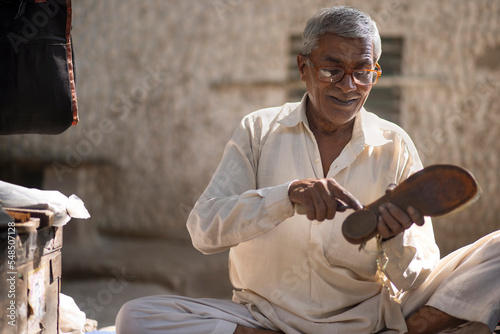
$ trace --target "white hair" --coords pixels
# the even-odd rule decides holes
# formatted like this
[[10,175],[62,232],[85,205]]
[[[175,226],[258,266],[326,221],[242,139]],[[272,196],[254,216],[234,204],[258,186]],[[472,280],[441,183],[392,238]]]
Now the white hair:
[[318,47],[318,41],[320,37],[326,33],[333,33],[339,36],[347,38],[361,38],[372,42],[374,50],[374,62],[378,61],[382,52],[381,47],[381,39],[376,24],[369,15],[357,9],[346,6],[334,6],[336,7],[322,9],[315,14],[308,20],[303,33],[302,42],[302,54],[307,56]]

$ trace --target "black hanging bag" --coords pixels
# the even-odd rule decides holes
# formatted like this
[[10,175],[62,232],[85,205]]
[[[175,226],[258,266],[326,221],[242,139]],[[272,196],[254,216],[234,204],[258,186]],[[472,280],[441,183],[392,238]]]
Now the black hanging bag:
[[41,134],[59,134],[78,122],[77,103],[73,55],[71,37],[71,25],[72,13],[71,0],[0,0],[0,135],[36,133]]

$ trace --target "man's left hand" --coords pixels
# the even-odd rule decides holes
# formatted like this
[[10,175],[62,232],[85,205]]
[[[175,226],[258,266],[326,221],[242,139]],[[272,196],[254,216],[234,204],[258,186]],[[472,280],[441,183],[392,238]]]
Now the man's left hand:
[[411,206],[406,209],[406,211],[391,203],[385,203],[378,208],[380,214],[377,227],[379,233],[383,239],[388,239],[395,236],[411,226],[414,223],[420,226],[424,224],[424,217],[418,210]]

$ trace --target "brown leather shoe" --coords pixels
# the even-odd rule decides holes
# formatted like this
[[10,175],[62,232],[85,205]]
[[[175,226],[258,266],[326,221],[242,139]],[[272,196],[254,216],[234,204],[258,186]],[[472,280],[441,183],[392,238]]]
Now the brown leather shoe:
[[460,167],[452,165],[431,165],[414,174],[380,198],[369,205],[365,206],[363,210],[357,211],[348,216],[343,223],[342,232],[347,241],[354,244],[362,244],[378,234],[377,223],[379,214],[378,208],[382,203],[390,202],[403,209],[412,206],[418,210],[425,216],[441,216],[473,202],[480,196],[481,192],[472,174]]

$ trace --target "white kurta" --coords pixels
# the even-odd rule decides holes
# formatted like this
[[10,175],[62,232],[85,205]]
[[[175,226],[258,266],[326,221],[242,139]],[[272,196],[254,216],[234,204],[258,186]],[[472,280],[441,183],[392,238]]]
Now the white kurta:
[[[414,226],[382,244],[389,259],[385,273],[399,289],[406,290],[401,304],[394,302],[376,275],[376,241],[367,243],[367,251],[358,252],[358,247],[345,242],[340,232],[341,224],[348,213],[338,213],[333,220],[317,224],[295,214],[287,193],[292,180],[313,177],[321,178],[323,174],[318,148],[305,118],[305,97],[302,102],[258,111],[245,117],[227,145],[222,161],[207,189],[196,204],[188,220],[188,227],[195,247],[206,254],[230,249],[230,278],[235,288],[233,302],[210,299],[197,299],[174,296],[156,296],[140,298],[126,303],[116,318],[117,334],[198,333],[232,334],[237,325],[257,328],[280,329],[286,333],[331,334],[406,333],[405,317],[427,304],[458,318],[487,324],[491,332],[500,318],[500,232],[495,232],[449,255],[438,262],[439,252],[435,243],[430,219],[423,227]],[[422,167],[414,146],[402,129],[363,110],[356,118],[352,139],[327,172],[363,203],[367,204],[384,194],[387,184],[399,183]],[[470,322],[460,333],[482,333],[489,329]],[[422,330],[428,325],[421,317],[414,325]]]
[[[376,274],[376,241],[370,241],[365,251],[359,252],[357,246],[348,243],[341,234],[341,224],[350,211],[337,214],[334,219],[317,224],[300,215],[295,214],[288,196],[288,186],[293,180],[323,176],[319,151],[314,137],[308,126],[305,111],[307,94],[301,103],[286,104],[281,107],[260,110],[245,117],[227,145],[221,162],[211,182],[193,209],[187,224],[194,246],[202,252],[210,254],[231,248],[229,260],[231,281],[235,287],[234,300],[246,304],[255,317],[268,328],[279,328],[289,333],[335,333],[339,330],[351,333],[366,333],[387,327],[404,330],[405,325],[399,304],[391,301]],[[327,176],[333,178],[364,204],[368,204],[384,194],[386,187],[391,183],[399,183],[422,168],[417,152],[410,138],[402,129],[362,109],[356,118],[351,140],[331,166]],[[389,262],[385,272],[399,289],[407,290],[422,284],[439,260],[439,251],[435,243],[431,222],[429,218],[423,227],[414,225],[402,234],[384,243]]]

